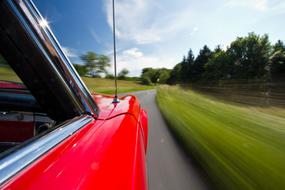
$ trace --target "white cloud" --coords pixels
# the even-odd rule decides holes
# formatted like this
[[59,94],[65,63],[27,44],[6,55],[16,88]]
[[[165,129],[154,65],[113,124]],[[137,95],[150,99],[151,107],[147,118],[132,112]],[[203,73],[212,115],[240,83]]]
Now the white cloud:
[[255,8],[258,10],[262,11],[266,11],[268,9],[268,5],[267,0],[260,0],[256,2],[255,3]]
[[123,54],[129,56],[131,56],[135,58],[138,58],[143,56],[143,53],[137,48],[133,48],[123,51]]
[[94,40],[99,44],[103,43],[102,42],[99,36],[95,31],[96,30],[91,29],[90,32]]
[[258,11],[262,12],[266,12],[274,14],[285,13],[285,1],[283,0],[226,0],[225,7],[244,7],[252,9]]
[[[159,68],[164,67],[168,68],[172,68],[174,64],[176,64],[177,61],[173,57],[171,58],[167,57],[164,55],[145,55],[137,48],[132,48],[123,51],[117,55],[117,70],[119,71],[123,69],[123,68],[127,68],[130,72],[130,76],[139,76],[141,73],[142,69],[148,67]],[[109,72],[113,72],[113,68],[110,68]],[[113,63],[113,57],[111,57],[111,63]]]
[[[118,38],[118,42],[117,47],[120,48],[122,44],[126,47],[137,47],[148,50],[148,53],[142,53],[142,51],[136,48],[127,49],[123,51],[119,51],[117,60],[118,62],[118,69],[127,68],[130,70],[130,75],[140,75],[142,68],[149,67],[161,67],[172,68],[180,60],[177,60],[177,56],[172,56],[172,50],[166,50],[163,43],[171,43],[171,40],[177,41],[176,38],[185,35],[187,38],[187,34],[198,31],[198,27],[192,25],[194,24],[195,18],[192,11],[187,6],[193,5],[186,2],[189,0],[183,0],[184,2],[177,4],[171,1],[167,2],[164,0],[151,1],[153,0],[116,0],[116,34]],[[105,11],[107,15],[107,20],[110,28],[112,29],[112,0],[105,0]]]
[[74,49],[62,46],[62,49],[66,56],[71,58],[78,57],[78,55],[76,51],[75,49],[74,51]]
[[[275,14],[285,12],[285,0],[207,0],[203,1],[187,0],[171,1],[173,0],[116,0],[116,25],[118,48],[128,48],[125,50],[118,50],[118,69],[127,68],[131,71],[130,75],[139,75],[142,68],[147,67],[161,67],[172,68],[181,58],[187,49],[192,48],[195,52],[205,44],[214,47],[219,44],[223,44],[221,48],[225,49],[230,44],[229,40],[234,40],[237,36],[246,34],[251,31],[259,32],[257,21],[253,24],[249,20],[255,19],[259,21],[263,19],[268,13]],[[105,6],[105,11],[107,16],[109,27],[112,28],[112,13],[111,0],[104,0]],[[259,26],[266,31],[266,26]],[[257,16],[247,17],[250,15],[255,15]]]
[[135,41],[139,44],[148,44],[157,42],[161,41],[161,37],[159,35],[157,31],[146,30],[144,34],[137,34],[133,36],[135,37],[133,37]]
[[[190,32],[192,28],[191,25],[192,18],[192,13],[187,7],[172,9],[170,13],[168,9],[164,8],[165,1],[161,0],[154,2],[151,0],[117,0],[116,3],[116,31],[117,37],[121,40],[133,41],[137,44],[151,44],[166,41],[172,36],[177,35],[181,31],[186,28]],[[109,26],[112,28],[112,7],[111,0],[105,0],[105,7]]]
[[199,28],[195,26],[192,31],[191,30],[190,36],[193,36],[199,29]]
[[276,0],[274,4],[273,2],[270,6],[270,9],[275,13],[279,14],[280,13],[285,13],[285,1],[283,0],[277,0],[277,2]]
[[[121,48],[120,44],[127,45],[124,47],[135,47],[119,51],[117,55],[118,71],[124,68],[130,69],[130,76],[137,76],[141,74],[141,70],[146,67],[155,67],[153,68],[161,67],[172,68],[177,62],[177,56],[171,56],[169,52],[163,51],[165,48],[161,47],[162,43],[175,39],[177,36],[181,36],[181,32],[185,32],[185,34],[198,30],[198,27],[193,27],[192,21],[194,18],[187,7],[176,7],[175,9],[169,10],[170,6],[165,4],[165,0],[151,1],[153,0],[116,0],[116,34],[118,38],[118,48]],[[112,0],[105,0],[105,9],[109,26],[112,30]],[[150,52],[149,45],[153,45],[150,47],[158,46],[151,53],[143,53],[140,49],[146,49]]]
[[227,0],[226,6],[233,7],[246,7],[254,9],[260,11],[266,11],[268,8],[268,4],[267,0]]

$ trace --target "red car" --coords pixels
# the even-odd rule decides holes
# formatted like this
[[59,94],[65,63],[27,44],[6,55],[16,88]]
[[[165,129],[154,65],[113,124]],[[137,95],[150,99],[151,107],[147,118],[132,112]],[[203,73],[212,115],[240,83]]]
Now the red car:
[[147,114],[140,106],[136,96],[127,96],[120,98],[120,103],[113,103],[113,97],[96,94],[90,94],[68,59],[63,52],[59,44],[48,26],[41,24],[44,20],[31,1],[27,0],[0,0],[0,55],[18,76],[23,83],[19,83],[3,81],[0,82],[0,189],[33,189],[37,190],[68,189],[102,189],[143,190],[147,189],[146,161],[145,156],[147,148]]

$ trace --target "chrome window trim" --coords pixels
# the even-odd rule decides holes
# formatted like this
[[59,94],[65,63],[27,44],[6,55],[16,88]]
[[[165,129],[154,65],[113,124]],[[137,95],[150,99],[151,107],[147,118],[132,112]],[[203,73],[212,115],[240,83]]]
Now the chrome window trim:
[[62,126],[59,127],[47,134],[39,138],[23,147],[22,147],[15,151],[0,160],[0,185],[4,183],[19,172],[25,168],[33,162],[38,159],[57,145],[62,142],[69,137],[89,123],[95,118],[87,115],[83,115],[75,118],[70,121]]
[[[46,51],[45,46],[48,46],[48,42],[46,41],[44,36],[43,34],[44,30],[37,26],[36,20],[31,16],[31,12],[28,11],[27,7],[24,7],[25,3],[21,0],[17,1],[15,4],[13,0],[9,0],[7,5],[10,5],[11,9],[23,26],[28,34],[29,34],[30,39],[34,41],[34,42],[41,51],[41,52],[45,57],[53,68],[57,75],[61,80],[61,82],[65,90],[79,107],[80,104],[76,99],[70,88],[67,83],[63,78],[61,74],[57,68],[54,62],[51,57],[48,53],[50,52]],[[18,10],[18,6],[21,6],[22,10],[22,12],[26,12],[23,14]],[[32,28],[34,28],[37,33],[33,32]],[[28,19],[30,23],[27,22]]]

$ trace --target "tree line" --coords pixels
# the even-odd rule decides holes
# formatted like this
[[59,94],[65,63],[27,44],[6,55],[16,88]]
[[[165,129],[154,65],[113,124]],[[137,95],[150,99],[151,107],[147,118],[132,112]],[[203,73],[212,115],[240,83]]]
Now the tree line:
[[[73,64],[75,68],[80,76],[84,76],[100,78],[104,76],[106,78],[112,79],[114,78],[113,74],[109,73],[106,69],[111,66],[109,57],[107,56],[95,53],[95,52],[90,51],[80,56],[82,63],[83,64]],[[118,78],[122,80],[135,80],[134,78],[128,77],[129,71],[125,68],[123,68],[118,74]]]
[[221,80],[243,80],[276,81],[281,80],[285,81],[285,45],[280,39],[274,44],[270,43],[269,38],[267,34],[261,36],[254,33],[250,33],[246,36],[236,38],[225,50],[220,47],[222,46],[218,46],[212,51],[206,44],[200,51],[196,58],[190,48],[187,55],[183,57],[182,61],[176,65],[172,70],[147,68],[143,69],[141,77],[144,83],[166,83],[171,84],[195,82],[213,82]]

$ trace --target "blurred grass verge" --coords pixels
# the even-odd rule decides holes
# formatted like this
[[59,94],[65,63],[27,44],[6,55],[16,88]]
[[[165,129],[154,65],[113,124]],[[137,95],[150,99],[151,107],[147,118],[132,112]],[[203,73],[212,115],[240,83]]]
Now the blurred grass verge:
[[235,190],[242,190],[253,189],[260,190],[264,189],[273,190],[278,190],[285,189],[285,109],[274,107],[263,107],[245,106],[227,103],[217,99],[189,90],[184,90],[180,87],[160,86],[157,90],[157,103],[170,128],[184,145],[189,153],[196,159],[218,189]]
[[[81,77],[84,82],[90,91],[91,92],[101,93],[106,94],[114,94],[115,91],[114,80],[110,79],[99,78]],[[153,89],[154,87],[155,86],[141,85],[139,81],[132,81],[118,80],[118,93],[123,93],[132,92],[136,91]],[[0,80],[10,81],[19,82],[21,81],[16,75],[11,68],[2,66],[0,66]]]

